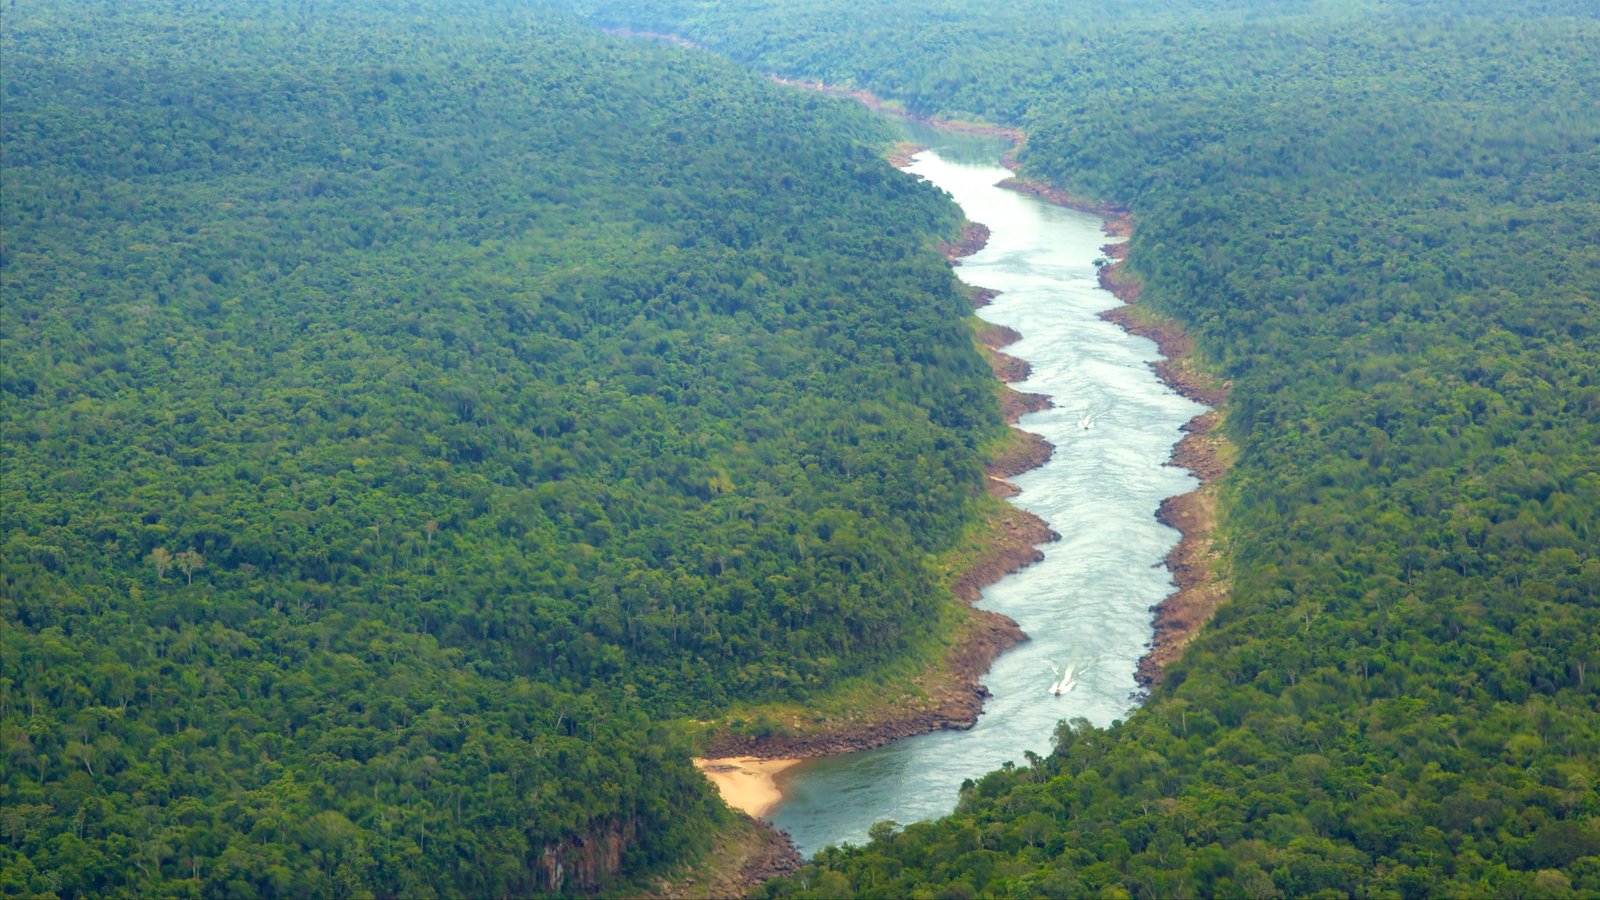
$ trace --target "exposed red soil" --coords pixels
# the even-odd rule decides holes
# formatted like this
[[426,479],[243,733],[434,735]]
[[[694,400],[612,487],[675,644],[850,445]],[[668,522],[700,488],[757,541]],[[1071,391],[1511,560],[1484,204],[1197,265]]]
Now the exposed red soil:
[[908,141],[903,141],[896,144],[888,153],[887,160],[892,167],[903,169],[913,164],[915,154],[927,148]]
[[[1007,385],[1027,380],[1031,373],[1031,364],[1025,360],[1003,352],[999,348],[1010,345],[1021,339],[1021,334],[1011,327],[989,323],[976,332],[975,337],[984,350],[986,359],[995,375],[1002,383]],[[1002,413],[1008,423],[1015,423],[1022,415],[1053,407],[1053,401],[1046,395],[1008,390],[1001,395]]]
[[938,250],[953,264],[959,264],[959,259],[977,252],[985,246],[991,233],[987,226],[977,223],[969,222],[964,225],[962,234],[955,244],[941,243]]
[[1163,501],[1157,513],[1158,520],[1180,531],[1182,538],[1165,559],[1178,589],[1154,607],[1154,635],[1151,648],[1140,660],[1135,675],[1136,681],[1147,690],[1159,682],[1166,667],[1181,656],[1183,649],[1226,598],[1226,590],[1212,575],[1213,566],[1219,555],[1211,538],[1214,522],[1215,492],[1209,484],[1198,490]]
[[[1165,558],[1177,590],[1152,608],[1154,635],[1150,651],[1138,662],[1135,679],[1146,690],[1160,681],[1162,673],[1226,599],[1226,586],[1212,574],[1219,556],[1212,537],[1215,524],[1215,482],[1227,471],[1226,456],[1222,451],[1223,438],[1213,432],[1220,418],[1214,409],[1193,418],[1182,427],[1186,434],[1173,449],[1169,463],[1192,471],[1203,483],[1196,491],[1164,500],[1157,512],[1158,520],[1180,531],[1181,539]],[[1192,340],[1170,320],[1137,315],[1131,305],[1141,297],[1141,283],[1123,273],[1124,244],[1103,247],[1118,263],[1100,268],[1099,283],[1128,304],[1102,312],[1100,317],[1155,341],[1163,358],[1152,366],[1160,379],[1185,397],[1214,408],[1225,404],[1232,383],[1218,381],[1194,367]]]
[[1034,195],[1053,204],[1097,215],[1104,219],[1103,230],[1109,236],[1126,237],[1132,233],[1133,222],[1130,212],[1124,207],[1103,201],[1095,201],[1080,197],[1050,185],[1022,178],[1009,178],[996,185],[1001,188]]
[[987,288],[976,288],[971,291],[971,301],[974,309],[978,309],[990,304],[995,297],[999,295],[999,291]]
[[1021,339],[1021,333],[1008,326],[991,323],[985,323],[975,334],[976,339],[984,346],[996,351]]
[[[991,369],[1004,385],[1026,380],[1031,373],[1031,366],[1027,361],[1003,352],[999,348],[1015,342],[1021,338],[1021,334],[1011,327],[988,323],[974,335],[982,347]],[[1001,411],[1006,422],[1014,424],[1024,415],[1054,407],[1052,399],[1043,394],[1005,389],[1000,394]],[[1015,474],[1043,463],[1050,454],[1046,448],[1044,455],[1031,465],[1010,474]],[[1029,435],[1048,449],[1050,444],[1035,435]]]
[[986,356],[990,366],[999,380],[1008,384],[1026,380],[1031,373],[1031,364],[1024,360],[997,350],[986,348]]
[[[1043,394],[1006,389],[1000,393],[1000,404],[1002,415],[1007,422],[1014,423],[1025,415],[1053,407],[1053,402],[1049,396]],[[1041,437],[1040,441],[1049,446]]]
[[1178,442],[1172,453],[1170,464],[1189,470],[1203,482],[1213,482],[1227,472],[1222,451],[1223,438],[1213,433],[1220,417],[1214,409],[1193,418],[1181,428],[1186,436]]
[[[1100,317],[1119,325],[1131,333],[1150,338],[1156,342],[1163,358],[1152,366],[1161,379],[1180,394],[1205,405],[1215,407],[1226,401],[1231,383],[1219,381],[1194,367],[1192,355],[1193,341],[1174,324],[1165,319],[1149,320],[1136,316],[1127,305],[1100,312]],[[1102,283],[1105,283],[1104,271],[1121,266],[1102,267]],[[1139,291],[1135,288],[1126,292],[1136,298]]]
[[993,459],[987,469],[989,475],[996,478],[1007,479],[1043,465],[1053,455],[1054,445],[1039,435],[1027,432],[1018,432],[1022,438],[1011,443]]

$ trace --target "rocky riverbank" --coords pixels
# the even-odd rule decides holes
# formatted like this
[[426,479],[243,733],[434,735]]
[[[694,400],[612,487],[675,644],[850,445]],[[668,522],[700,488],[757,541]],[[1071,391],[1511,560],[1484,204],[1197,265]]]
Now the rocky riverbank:
[[1152,608],[1154,634],[1149,652],[1140,659],[1134,678],[1146,690],[1158,683],[1166,666],[1179,657],[1183,649],[1227,597],[1227,578],[1221,571],[1223,556],[1215,544],[1216,482],[1227,470],[1232,458],[1231,446],[1217,430],[1231,385],[1202,371],[1195,362],[1193,341],[1174,322],[1135,307],[1142,293],[1140,281],[1124,272],[1125,243],[1102,248],[1115,263],[1100,267],[1099,282],[1125,303],[1100,315],[1131,333],[1154,339],[1163,358],[1153,366],[1159,378],[1179,394],[1213,408],[1184,424],[1185,437],[1175,445],[1169,464],[1188,469],[1202,481],[1198,490],[1163,501],[1156,514],[1159,521],[1180,531],[1181,539],[1165,558],[1177,590]]

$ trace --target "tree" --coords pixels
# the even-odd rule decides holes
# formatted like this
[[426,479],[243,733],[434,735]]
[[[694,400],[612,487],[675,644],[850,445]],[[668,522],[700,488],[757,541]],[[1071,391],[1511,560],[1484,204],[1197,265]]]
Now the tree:
[[192,578],[194,571],[204,567],[204,560],[202,556],[191,548],[176,555],[175,560],[176,564],[185,573],[188,585],[192,585]]
[[156,568],[158,581],[163,579],[166,570],[172,565],[173,557],[171,553],[163,547],[156,547],[147,557]]

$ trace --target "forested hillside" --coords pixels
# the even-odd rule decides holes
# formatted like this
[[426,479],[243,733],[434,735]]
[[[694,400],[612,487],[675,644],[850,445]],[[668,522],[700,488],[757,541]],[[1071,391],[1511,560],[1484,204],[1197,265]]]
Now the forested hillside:
[[593,889],[695,857],[722,814],[670,719],[722,710],[730,699],[799,698],[926,642],[949,593],[928,562],[971,526],[981,496],[979,447],[1003,432],[991,380],[963,320],[969,309],[933,245],[959,232],[958,212],[944,196],[883,164],[884,126],[855,107],[783,90],[713,57],[612,40],[535,4],[469,0],[257,4],[18,0],[4,10],[0,516],[4,643],[0,661],[0,891],[7,894],[488,896]]
[[1131,721],[1105,731],[1067,724],[1046,760],[988,776],[965,793],[957,815],[838,853],[770,889],[774,895],[1072,895],[1124,890],[1136,896],[1370,894],[1592,895],[1600,891],[1600,182],[1600,29],[1593,3],[1404,2],[1362,3],[1129,0],[1117,3],[838,2],[709,4],[584,3],[600,21],[675,33],[762,70],[870,89],[915,111],[1024,127],[1023,174],[1131,207],[1138,222],[1127,267],[1143,284],[1141,304],[1187,325],[1205,361],[1234,384],[1225,427],[1241,453],[1225,487],[1217,574],[1232,598]]

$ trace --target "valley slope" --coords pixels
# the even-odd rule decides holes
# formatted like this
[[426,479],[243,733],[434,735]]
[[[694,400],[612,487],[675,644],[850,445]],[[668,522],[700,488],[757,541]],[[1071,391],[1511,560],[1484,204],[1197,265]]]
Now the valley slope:
[[915,113],[1024,129],[1023,175],[1130,208],[1138,222],[1120,278],[1140,284],[1140,307],[1183,324],[1204,366],[1233,385],[1221,427],[1240,453],[1219,494],[1219,528],[1211,575],[1230,597],[1135,715],[1107,731],[1065,722],[1047,760],[990,775],[967,791],[955,816],[818,858],[813,867],[769,888],[774,895],[1074,895],[1543,894],[1600,892],[1600,641],[1600,137],[1600,27],[1592,3],[1266,3],[1132,0],[1116,4],[926,2],[755,4],[617,2],[584,4],[598,21],[682,35],[708,50],[793,79],[868,90]]
[[607,38],[545,6],[505,2],[125,3],[28,1],[6,10],[0,428],[3,800],[0,891],[9,894],[498,896],[619,889],[702,856],[729,816],[691,764],[690,718],[715,716],[737,701],[798,701],[947,641],[961,614],[937,560],[967,539],[984,513],[982,448],[1005,435],[991,375],[970,336],[969,306],[936,248],[962,230],[949,198],[884,164],[885,125],[852,105],[789,91],[708,56]]

